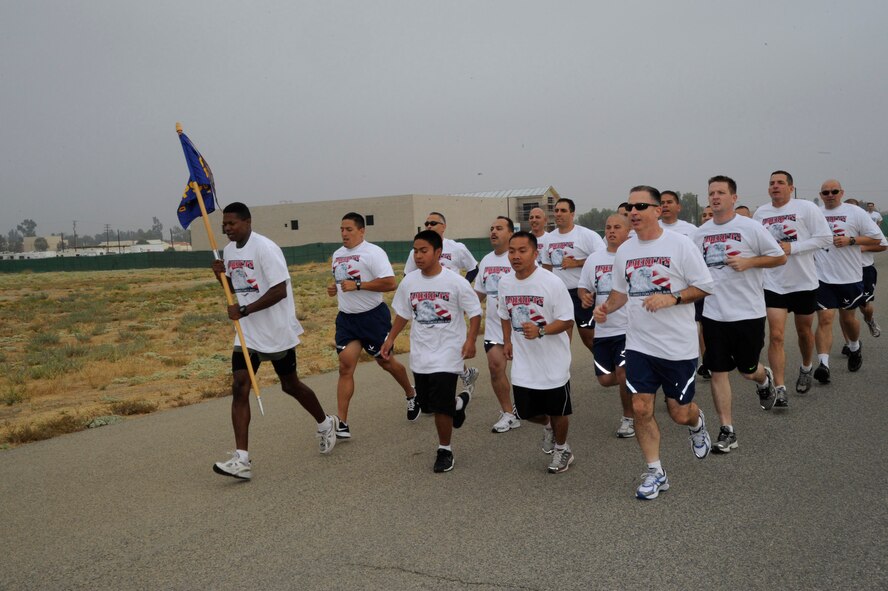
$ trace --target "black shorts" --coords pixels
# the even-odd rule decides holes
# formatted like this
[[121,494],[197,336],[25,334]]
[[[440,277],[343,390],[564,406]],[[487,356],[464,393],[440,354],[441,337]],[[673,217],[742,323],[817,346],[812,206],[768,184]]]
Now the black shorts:
[[340,312],[336,318],[336,329],[335,340],[337,352],[341,352],[352,341],[360,341],[363,349],[373,357],[377,357],[380,353],[381,346],[385,341],[391,329],[391,314],[388,307],[384,302],[377,307],[365,312],[352,314]]
[[874,297],[877,280],[877,271],[874,265],[872,265],[863,267],[864,302],[870,302],[874,301]]
[[594,308],[583,308],[581,299],[579,298],[578,289],[569,289],[568,291],[573,302],[574,314],[574,319],[578,328],[590,329],[594,329],[595,325],[593,317]]
[[519,418],[528,419],[543,416],[568,416],[572,414],[572,408],[570,392],[570,380],[565,385],[551,389],[539,390],[513,385],[513,391],[516,411]]
[[[258,371],[262,361],[271,361],[277,375],[282,376],[287,376],[297,371],[297,365],[295,348],[285,351],[274,353],[261,353],[256,351],[250,350],[250,358],[254,373]],[[232,372],[247,370],[246,362],[240,346],[235,346],[233,351],[231,360]]]
[[713,320],[704,317],[702,324],[702,329],[705,348],[703,363],[708,370],[716,372],[729,372],[736,368],[743,374],[753,374],[758,367],[760,354],[764,346],[765,324],[766,317],[727,322]]
[[486,353],[488,353],[493,347],[498,346],[503,346],[503,343],[496,342],[488,340],[485,340],[483,344],[485,352]]
[[697,364],[697,359],[681,360],[669,360],[656,357],[632,350],[626,350],[626,375],[627,387],[632,394],[655,394],[661,386],[666,397],[674,399],[681,405],[686,405],[693,400],[695,393],[695,376]]
[[695,313],[695,322],[702,322],[705,298],[694,301]]
[[438,372],[430,374],[422,374],[413,372],[417,399],[423,412],[442,414],[453,417],[456,411],[455,402],[457,381],[459,374],[443,372]]
[[616,336],[595,338],[593,342],[593,360],[595,368],[595,375],[598,376],[608,375],[612,373],[619,367],[625,366],[625,346],[626,338],[625,334]]
[[832,284],[821,282],[817,291],[817,301],[819,308],[824,310],[835,309],[853,310],[861,306],[865,302],[863,281],[859,282],[847,284]]
[[817,290],[792,292],[785,294],[779,294],[764,289],[765,303],[767,308],[772,308],[785,309],[790,313],[801,315],[805,315],[812,314],[818,310],[817,297]]

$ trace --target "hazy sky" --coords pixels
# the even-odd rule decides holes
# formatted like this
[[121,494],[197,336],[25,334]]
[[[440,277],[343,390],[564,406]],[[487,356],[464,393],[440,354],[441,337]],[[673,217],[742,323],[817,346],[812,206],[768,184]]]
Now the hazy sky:
[[755,206],[765,201],[768,173],[779,167],[793,172],[800,195],[813,197],[824,178],[839,177],[849,195],[888,205],[881,182],[888,155],[888,33],[888,2],[877,1],[639,1],[635,2],[443,1],[248,1],[0,0],[0,233],[31,217],[39,234],[71,231],[75,219],[79,234],[150,226],[153,215],[170,227],[188,174],[174,127],[178,120],[212,166],[221,203],[270,204],[395,194],[476,192],[550,185],[577,201],[578,211],[617,205],[633,184],[645,184],[705,194],[707,177],[721,172],[737,179],[741,200]]

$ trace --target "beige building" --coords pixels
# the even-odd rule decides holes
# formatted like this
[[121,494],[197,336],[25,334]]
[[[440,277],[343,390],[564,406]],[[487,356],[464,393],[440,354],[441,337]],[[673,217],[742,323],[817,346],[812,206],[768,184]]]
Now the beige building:
[[[560,196],[552,186],[545,187],[459,195],[429,195],[413,194],[328,201],[254,206],[247,202],[251,211],[253,228],[283,247],[317,243],[340,243],[339,223],[344,214],[354,211],[366,217],[367,239],[372,242],[393,241],[409,241],[421,228],[429,212],[436,211],[443,214],[447,221],[447,237],[452,239],[481,238],[488,236],[491,221],[499,215],[507,215],[522,229],[529,229],[527,218],[531,208],[541,207],[548,213],[550,230],[554,225],[553,211],[555,202]],[[201,221],[196,219],[190,226],[193,250],[210,250],[210,245]],[[210,223],[220,250],[229,242],[221,230],[222,213],[218,210],[210,215]]]

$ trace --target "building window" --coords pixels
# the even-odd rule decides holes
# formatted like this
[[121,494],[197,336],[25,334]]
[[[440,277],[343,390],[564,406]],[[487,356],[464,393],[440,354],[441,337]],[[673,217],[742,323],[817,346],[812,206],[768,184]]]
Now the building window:
[[291,220],[290,225],[291,230],[295,230],[294,231],[299,229],[299,224],[298,220]]
[[369,226],[373,226],[374,224],[374,215],[372,214],[368,214],[365,218],[365,225]]

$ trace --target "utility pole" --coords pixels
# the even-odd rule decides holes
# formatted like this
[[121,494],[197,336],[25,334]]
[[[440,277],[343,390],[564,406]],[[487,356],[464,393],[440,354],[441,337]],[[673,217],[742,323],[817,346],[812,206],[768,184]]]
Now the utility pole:
[[110,240],[110,224],[106,223],[105,225],[106,239],[105,247],[106,249],[105,254],[109,254]]
[[76,242],[77,238],[76,228],[77,220],[72,220],[73,226],[73,248],[76,255],[76,250],[77,246]]

